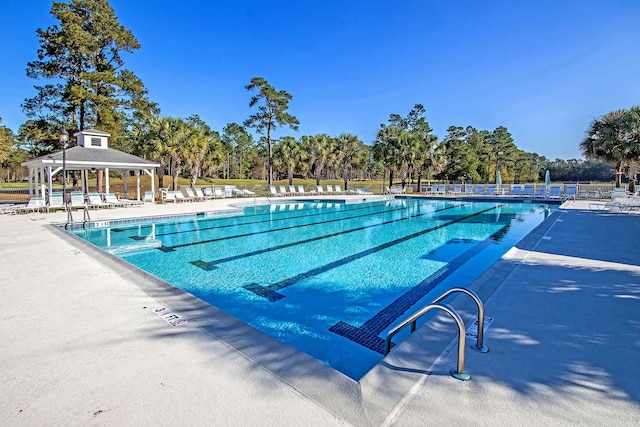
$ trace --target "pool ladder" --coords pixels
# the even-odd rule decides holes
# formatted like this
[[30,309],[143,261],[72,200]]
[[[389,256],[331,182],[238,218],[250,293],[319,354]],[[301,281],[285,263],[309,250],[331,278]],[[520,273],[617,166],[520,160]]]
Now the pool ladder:
[[459,314],[447,304],[439,304],[445,299],[453,293],[463,293],[471,297],[476,304],[478,311],[476,344],[472,345],[471,348],[481,353],[488,353],[488,347],[484,346],[484,305],[478,296],[472,291],[468,289],[460,287],[456,287],[449,290],[399,324],[389,331],[386,337],[384,354],[385,356],[390,352],[392,343],[391,339],[398,333],[409,325],[411,325],[411,333],[415,332],[417,325],[417,321],[424,315],[433,310],[439,310],[443,311],[453,318],[457,325],[458,331],[458,345],[457,366],[455,370],[451,370],[450,373],[455,379],[466,380],[470,379],[470,374],[464,371],[465,351],[465,341],[466,333],[464,324]]
[[[83,208],[84,212],[83,216],[83,220],[82,224],[83,228],[87,228],[87,226],[91,227],[91,220],[90,218],[88,206],[85,204]],[[64,228],[68,230],[69,226],[74,224],[74,221],[71,208],[68,204],[66,207],[67,215],[67,220],[65,225]]]

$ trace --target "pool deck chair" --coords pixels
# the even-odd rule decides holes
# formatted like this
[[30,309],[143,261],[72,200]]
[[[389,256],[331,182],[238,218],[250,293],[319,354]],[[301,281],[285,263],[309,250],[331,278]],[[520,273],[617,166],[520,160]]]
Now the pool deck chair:
[[344,194],[344,192],[342,190],[340,185],[334,185],[334,192],[337,194]]
[[566,185],[565,188],[565,192],[563,196],[563,201],[570,199],[576,200],[577,190],[577,185]]
[[57,210],[62,209],[66,209],[64,202],[62,193],[54,193],[50,195],[47,210],[51,210],[53,209]]
[[103,201],[102,198],[99,193],[88,193],[87,198],[88,196],[88,207],[93,208],[102,208],[113,207]]
[[289,193],[284,185],[280,185],[279,188],[279,192],[280,192],[282,196],[288,196],[289,194]]
[[520,185],[512,185],[511,191],[511,195],[516,196],[521,196],[523,195],[522,190],[522,186]]
[[551,198],[560,198],[561,196],[561,186],[559,185],[553,185],[549,187],[551,188],[550,189],[548,197]]
[[84,208],[86,207],[86,203],[84,193],[80,192],[72,192],[71,195],[71,200],[70,207],[73,208]]
[[275,186],[271,185],[272,186],[269,186],[270,195],[276,197],[283,196],[283,194],[282,193],[278,193]]
[[307,195],[310,193],[306,191],[305,192],[304,186],[300,185],[298,185],[298,194],[301,195]]
[[332,194],[334,193],[332,185],[328,184],[326,186],[326,193],[328,194]]
[[34,213],[37,211],[42,212],[46,209],[46,205],[44,197],[32,197],[27,204],[17,205],[13,208],[13,212],[18,213],[25,213],[30,212]]
[[214,198],[213,197],[213,195],[205,195],[201,187],[195,187],[193,190],[195,195],[202,200],[206,200]]
[[162,203],[164,204],[168,202],[170,202],[177,203],[177,200],[175,196],[175,192],[172,191],[162,190],[161,194],[162,196]]
[[154,203],[155,201],[154,196],[154,192],[150,191],[145,191],[143,199],[143,203]]
[[197,195],[191,187],[186,187],[182,188],[183,192],[187,199],[190,199],[194,201],[203,201],[205,200],[204,195],[201,197]]
[[122,202],[118,200],[114,193],[105,193],[104,196],[104,202],[110,207],[122,207],[126,206]]
[[524,190],[523,195],[526,197],[533,197],[534,195],[534,186],[532,185],[524,185]]
[[483,195],[484,193],[484,186],[482,185],[476,185],[475,190],[475,195]]
[[289,194],[292,195],[300,195],[299,193],[296,189],[294,185],[289,185]]
[[453,190],[448,191],[448,194],[453,195],[461,195],[462,193],[462,185],[454,185],[454,186]]
[[176,190],[176,191],[171,192],[174,193],[175,200],[179,202],[191,202],[195,200],[196,199],[185,197],[184,194],[180,191]]
[[464,194],[468,196],[470,196],[474,194],[473,191],[473,185],[465,185],[464,187],[465,189]]
[[316,194],[324,194],[324,190],[322,186],[323,185],[317,185],[316,188]]
[[225,191],[224,193],[223,188],[219,187],[214,187],[213,194],[215,198],[225,198],[226,196]]
[[487,195],[494,196],[496,195],[496,189],[495,185],[488,185],[486,191]]

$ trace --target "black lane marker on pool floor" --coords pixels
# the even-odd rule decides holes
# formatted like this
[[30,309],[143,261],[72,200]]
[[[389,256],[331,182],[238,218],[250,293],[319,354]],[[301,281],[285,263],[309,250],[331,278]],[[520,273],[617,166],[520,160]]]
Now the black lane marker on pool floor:
[[[233,217],[233,219],[245,219],[253,217],[268,216],[268,218],[222,225],[217,225],[209,227],[195,228],[187,230],[181,230],[162,233],[156,233],[156,237],[175,235],[185,232],[202,231],[235,227],[265,223],[272,223],[278,221],[287,221],[292,219],[305,218],[322,215],[344,213],[367,209],[371,208],[371,204],[367,206],[360,206],[352,208],[347,208],[336,210],[298,215],[279,218],[274,218],[271,216],[282,214],[287,214],[292,212],[299,213],[319,210],[316,208],[309,208],[292,211],[279,211],[260,214],[255,214],[248,216],[241,216]],[[129,236],[133,239],[137,239],[139,236]],[[218,221],[218,218],[211,218],[210,220]],[[172,226],[177,223],[171,223]]]
[[435,226],[429,228],[388,242],[366,250],[343,258],[284,280],[272,284],[267,286],[263,286],[257,283],[251,283],[244,286],[243,287],[257,295],[265,298],[271,302],[276,301],[285,297],[277,291],[290,286],[302,280],[325,272],[362,258],[379,251],[396,245],[431,232],[482,214],[493,210],[502,205],[496,205],[490,208],[485,209],[475,213],[457,218],[449,222]]
[[[210,271],[216,269],[218,264],[229,262],[247,257],[259,255],[265,253],[287,248],[324,239],[338,236],[354,232],[385,225],[410,219],[429,214],[431,214],[459,206],[459,205],[447,207],[430,212],[413,215],[406,217],[382,222],[378,224],[373,224],[333,233],[303,240],[275,246],[224,258],[208,262],[200,260],[190,261],[191,264],[200,268],[206,271]],[[367,216],[366,214],[359,217]],[[389,212],[388,210],[383,213]]]
[[494,242],[494,236],[509,226],[505,226],[496,233],[463,253],[457,257],[399,297],[359,327],[354,326],[342,320],[330,327],[329,331],[336,333],[354,342],[379,353],[384,355],[385,339],[378,337],[380,333],[395,321],[439,284],[472,258]]
[[362,215],[358,215],[346,218],[336,218],[324,221],[316,222],[308,224],[303,224],[259,231],[230,236],[204,240],[200,241],[174,245],[170,246],[160,246],[158,249],[164,252],[169,252],[173,251],[177,248],[192,246],[237,238],[247,237],[281,231],[297,228],[313,226],[335,222],[339,222],[348,219],[354,219],[368,216],[379,215],[379,214],[403,210],[405,208],[399,208],[397,209],[390,209],[373,213],[370,213]]

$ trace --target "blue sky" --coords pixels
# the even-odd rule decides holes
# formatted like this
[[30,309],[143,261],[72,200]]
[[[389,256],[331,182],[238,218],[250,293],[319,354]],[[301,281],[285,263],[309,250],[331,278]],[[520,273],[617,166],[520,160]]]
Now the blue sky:
[[[196,113],[218,132],[229,122],[240,123],[255,111],[248,107],[251,94],[244,88],[255,75],[263,77],[278,90],[283,89],[294,96],[288,111],[300,120],[299,133],[281,129],[275,136],[354,133],[368,144],[393,112],[405,116],[417,102],[427,109],[426,117],[440,140],[452,124],[490,130],[498,126],[507,126],[519,148],[555,159],[581,158],[579,144],[591,120],[610,111],[640,104],[640,0],[535,1],[337,0],[110,0],[121,23],[133,32],[143,47],[126,58],[126,67],[136,73],[149,89],[150,98],[159,104],[162,115],[185,117]],[[36,93],[32,85],[42,83],[25,77],[26,62],[36,59],[38,44],[35,30],[55,24],[49,13],[51,0],[1,0],[0,37],[2,60],[0,67],[0,114],[4,125],[15,131],[26,119],[19,104]]]

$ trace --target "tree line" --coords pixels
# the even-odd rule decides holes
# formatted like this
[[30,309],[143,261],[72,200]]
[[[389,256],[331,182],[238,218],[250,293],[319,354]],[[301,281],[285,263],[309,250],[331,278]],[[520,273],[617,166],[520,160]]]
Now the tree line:
[[324,179],[343,179],[345,189],[353,179],[383,179],[389,184],[434,180],[456,182],[494,182],[499,174],[503,182],[534,182],[543,180],[545,170],[549,170],[553,181],[610,181],[615,175],[618,186],[623,175],[633,183],[638,172],[640,107],[613,112],[594,120],[580,146],[587,160],[553,160],[519,149],[507,128],[502,126],[492,130],[477,129],[472,126],[451,126],[440,141],[427,122],[425,106],[417,103],[405,116],[390,114],[387,123],[381,124],[374,141],[368,145],[356,135],[346,133],[336,136],[324,134],[273,138],[277,129],[283,126],[297,132],[300,121],[287,111],[293,96],[284,90],[278,90],[262,77],[254,77],[244,89],[252,93],[248,107],[254,111],[243,123],[229,123],[219,132],[214,130],[197,115],[182,118],[161,116],[159,106],[150,100],[143,81],[124,67],[123,55],[135,52],[141,46],[132,32],[120,24],[108,0],[72,0],[68,3],[54,1],[50,12],[57,21],[56,25],[36,31],[40,44],[36,60],[27,63],[27,76],[47,83],[35,86],[36,95],[25,100],[22,106],[28,120],[20,126],[16,134],[0,124],[0,162],[10,178],[21,162],[59,150],[58,135],[65,127],[70,133],[94,127],[112,134],[111,147],[161,163],[163,170],[157,171],[162,187],[165,174],[170,175],[173,187],[177,185],[178,177],[189,177],[193,186],[199,177],[266,180],[269,184],[274,179],[312,178],[319,182]]

